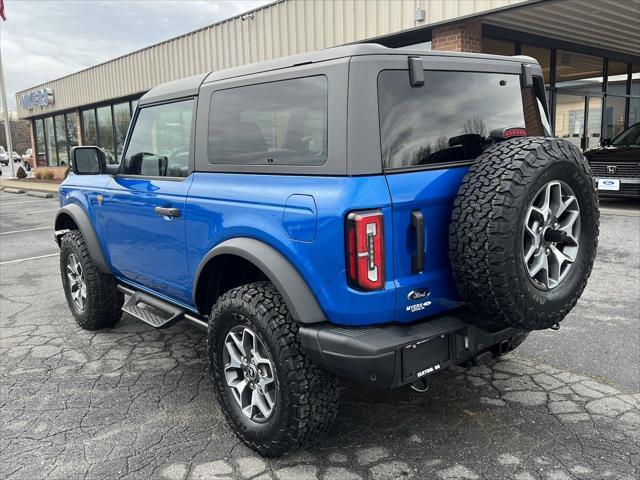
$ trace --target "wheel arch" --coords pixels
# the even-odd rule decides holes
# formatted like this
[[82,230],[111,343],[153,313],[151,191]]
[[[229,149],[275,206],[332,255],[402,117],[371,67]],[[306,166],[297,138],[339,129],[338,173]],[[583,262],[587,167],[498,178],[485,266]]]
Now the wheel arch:
[[68,230],[78,230],[82,234],[92,259],[101,273],[111,274],[112,273],[105,258],[100,244],[88,214],[80,205],[74,204],[70,204],[61,208],[56,215],[54,225],[56,242],[60,245],[60,239]]
[[220,279],[222,274],[219,268],[221,261],[233,259],[237,262],[233,266],[243,265],[248,268],[255,269],[246,280],[255,281],[257,272],[274,284],[282,296],[290,311],[292,318],[302,323],[315,323],[322,322],[327,320],[315,297],[302,277],[293,265],[278,251],[265,243],[255,239],[242,237],[229,239],[221,243],[208,252],[200,263],[194,276],[193,291],[193,302],[201,313],[205,314],[210,313],[206,310],[215,302],[215,296],[225,292],[210,292],[212,276]]

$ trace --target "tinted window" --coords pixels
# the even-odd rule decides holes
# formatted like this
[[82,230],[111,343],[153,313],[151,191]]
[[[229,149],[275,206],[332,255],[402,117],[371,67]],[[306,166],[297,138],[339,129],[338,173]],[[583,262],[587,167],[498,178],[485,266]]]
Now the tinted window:
[[212,95],[209,126],[209,162],[223,164],[250,164],[321,165],[325,163],[327,155],[327,112],[328,94],[327,79],[323,75],[305,78],[281,81],[219,91]]
[[512,127],[527,127],[530,135],[543,134],[540,117],[545,114],[540,111],[536,97],[529,90],[525,100],[530,103],[526,122],[519,75],[466,72],[425,71],[425,85],[421,87],[410,87],[408,71],[384,71],[379,74],[378,87],[382,155],[384,168],[397,168],[427,166],[435,164],[470,160],[478,156],[486,145],[485,141],[493,129]]
[[142,108],[139,112],[124,159],[125,164],[124,173],[134,175],[184,177],[188,175],[188,162],[190,150],[191,127],[193,112],[193,99],[174,103]]
[[74,112],[66,114],[66,119],[67,139],[69,149],[78,145],[78,114]]
[[128,102],[126,103],[117,104],[113,106],[116,147],[116,156],[119,160],[123,148],[127,130],[130,120],[130,107]]

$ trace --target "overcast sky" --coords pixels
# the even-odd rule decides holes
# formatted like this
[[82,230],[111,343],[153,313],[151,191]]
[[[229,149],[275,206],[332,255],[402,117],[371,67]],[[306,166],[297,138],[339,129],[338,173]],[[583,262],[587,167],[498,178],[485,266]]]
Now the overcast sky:
[[6,22],[1,22],[0,32],[2,55],[9,107],[15,109],[15,92],[63,76],[133,51],[236,15],[268,3],[273,0],[113,0],[109,1],[89,0],[5,0]]

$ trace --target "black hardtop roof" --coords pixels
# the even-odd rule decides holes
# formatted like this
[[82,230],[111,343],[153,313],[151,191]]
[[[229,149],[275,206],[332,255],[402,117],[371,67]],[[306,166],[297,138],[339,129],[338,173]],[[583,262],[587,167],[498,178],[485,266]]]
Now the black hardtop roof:
[[315,63],[357,56],[379,55],[426,56],[472,58],[482,58],[512,62],[529,63],[538,63],[535,59],[525,56],[501,56],[485,54],[462,52],[432,51],[404,48],[391,48],[373,43],[361,43],[341,46],[259,62],[197,75],[162,84],[152,89],[141,98],[140,103],[145,104],[196,95],[201,85],[222,80],[272,71],[311,63]]

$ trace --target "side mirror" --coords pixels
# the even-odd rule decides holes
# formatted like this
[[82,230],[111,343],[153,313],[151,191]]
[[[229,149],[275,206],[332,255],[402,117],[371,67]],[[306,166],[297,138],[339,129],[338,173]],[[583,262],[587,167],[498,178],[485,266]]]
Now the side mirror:
[[78,175],[94,175],[101,174],[106,172],[106,157],[104,153],[99,147],[91,146],[79,146],[71,148],[71,163],[73,172]]
[[607,147],[611,145],[611,138],[605,138],[600,141],[600,145],[603,147]]

